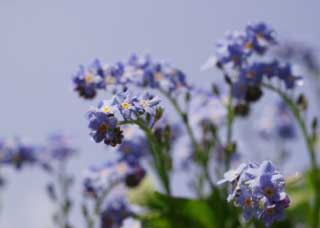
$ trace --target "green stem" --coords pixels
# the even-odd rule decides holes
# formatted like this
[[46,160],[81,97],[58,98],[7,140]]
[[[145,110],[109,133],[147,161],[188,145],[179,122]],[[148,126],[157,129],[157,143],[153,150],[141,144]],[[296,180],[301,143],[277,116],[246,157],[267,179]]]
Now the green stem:
[[[233,127],[234,119],[234,111],[232,99],[232,88],[230,88],[229,97],[227,107],[227,129],[226,142],[226,146],[230,146],[228,145],[231,144],[232,140]],[[225,167],[226,171],[230,169],[230,165],[231,159],[230,154],[227,154],[226,156],[225,163]]]
[[176,100],[168,93],[162,90],[159,91],[163,94],[164,94],[171,103],[178,114],[181,118],[183,123],[184,124],[188,134],[193,144],[196,148],[200,146],[198,144],[196,138],[190,125],[189,122],[188,118],[186,114],[182,109]]
[[66,165],[62,160],[60,163],[59,161],[58,179],[58,183],[60,190],[60,197],[59,214],[59,221],[61,228],[67,228],[68,226],[68,220],[70,209],[70,203],[68,198],[69,186],[69,181],[66,175]]
[[145,133],[151,148],[151,152],[153,159],[154,164],[156,168],[157,173],[163,186],[165,190],[168,195],[171,195],[170,183],[169,176],[167,170],[167,161],[165,156],[166,156],[163,152],[163,148],[164,148],[154,134],[153,135],[152,129],[147,126],[146,125],[143,120],[142,120],[138,118],[137,120],[127,121],[123,121],[118,124],[122,125],[129,124],[134,124],[140,127],[144,132]]
[[315,196],[315,200],[313,210],[312,222],[311,227],[316,228],[320,227],[319,226],[320,201],[320,181],[319,177],[317,161],[315,147],[315,142],[312,136],[310,135],[309,134],[305,123],[299,109],[294,101],[285,93],[279,89],[274,87],[274,86],[267,84],[263,84],[264,87],[276,93],[282,97],[288,106],[291,110],[301,129],[308,149],[311,165],[311,175],[313,182],[314,192]]
[[162,146],[159,142],[159,141],[155,136],[150,128],[148,128],[142,120],[138,119],[139,120],[135,121],[138,126],[145,132],[151,147],[151,150],[153,154],[155,165],[158,171],[158,174],[167,194],[171,195],[170,183],[169,176],[167,171],[167,167],[166,162],[167,164],[166,158],[162,150]]
[[[165,91],[160,89],[160,92],[169,100],[180,117],[184,125],[191,140],[194,147],[196,153],[202,155],[204,152],[200,146],[197,141],[194,133],[189,123],[188,117],[186,113],[187,112],[184,112],[176,100],[170,94]],[[203,171],[206,178],[209,184],[212,189],[214,188],[214,184],[209,173],[209,170],[208,161],[204,162],[202,160],[204,159],[201,159],[202,163],[204,163],[203,166]]]

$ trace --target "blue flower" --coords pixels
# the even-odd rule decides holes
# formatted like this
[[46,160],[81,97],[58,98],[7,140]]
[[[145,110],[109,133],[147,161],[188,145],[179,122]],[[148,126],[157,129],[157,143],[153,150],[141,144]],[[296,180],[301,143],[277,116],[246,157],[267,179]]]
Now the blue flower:
[[237,180],[240,176],[248,167],[248,165],[244,163],[242,163],[235,169],[230,170],[225,173],[224,172],[224,176],[222,180],[218,181],[218,184],[222,184],[227,182],[231,183]]
[[269,203],[271,202],[267,201],[264,206],[264,210],[261,215],[261,218],[266,226],[269,227],[276,221],[280,221],[284,219],[284,211],[287,205],[283,205],[283,203],[279,202]]
[[91,110],[88,114],[89,125],[88,126],[91,131],[90,134],[94,141],[98,143],[102,141],[104,141],[105,144],[114,146],[121,143],[122,139],[123,138],[121,129],[117,126],[118,119],[112,114],[110,114],[107,112],[102,111],[98,110]]
[[13,140],[4,140],[0,149],[1,151],[1,163],[15,166],[17,169],[21,169],[24,165],[29,164],[35,164],[39,162],[39,164],[42,164],[40,160],[38,154],[39,156],[40,147],[29,143],[27,143],[22,140],[18,138],[17,138]]
[[263,220],[266,226],[270,226],[274,221],[278,221],[282,219],[284,215],[284,209],[289,207],[290,201],[289,197],[285,192],[284,186],[285,184],[283,176],[277,171],[271,161],[265,161],[259,165],[256,163],[242,164],[235,170],[228,171],[224,176],[224,179],[218,182],[219,183],[231,182],[232,185],[231,192],[228,197],[228,201],[236,201],[236,205],[241,207],[243,210],[243,217],[247,220],[254,216],[259,219]]
[[251,49],[258,53],[259,54],[264,54],[269,46],[276,43],[276,40],[274,35],[274,31],[270,26],[263,22],[258,22],[260,23],[256,23],[248,24],[246,28],[246,45],[245,43],[246,48]]
[[148,92],[144,92],[144,93],[140,95],[137,99],[136,106],[137,107],[139,112],[143,113],[147,113],[151,115],[152,116],[154,116],[156,112],[156,109],[161,100],[160,99],[159,97],[155,96]]
[[148,142],[147,142],[145,137],[137,137],[137,138],[130,140],[123,140],[123,141],[118,148],[119,153],[120,151],[121,156],[121,160],[123,160],[127,162],[130,166],[136,166],[140,163],[140,159],[144,157],[148,151]]
[[268,79],[272,79],[271,78],[278,75],[279,63],[277,60],[275,60],[269,63],[261,63],[263,66],[263,70],[262,68],[263,74],[263,75],[267,77]]
[[217,44],[218,51],[217,52],[217,58],[218,64],[222,66],[226,65],[230,63],[232,67],[237,68],[241,67],[243,63],[248,56],[248,54],[245,49],[244,46],[245,37],[241,34],[237,33],[232,33],[227,35],[226,39],[222,41]]
[[248,89],[248,81],[246,77],[239,77],[237,81],[235,81],[232,85],[232,93],[233,97],[237,98],[237,99],[241,100],[245,99]]
[[73,80],[74,85],[75,85],[74,89],[78,92],[80,96],[86,99],[91,99],[95,97],[96,95],[96,90],[104,88],[104,83],[103,85],[104,77],[104,73],[101,64],[99,60],[95,60],[89,68],[90,69],[84,69],[86,68],[82,65],[80,66],[78,72],[74,75]]
[[277,135],[286,140],[295,138],[297,133],[296,132],[296,128],[294,118],[292,113],[287,104],[283,101],[282,101],[278,103],[277,108],[275,119],[275,123],[276,131]]
[[117,107],[121,114],[124,119],[127,120],[132,119],[135,114],[136,116],[139,110],[136,104],[138,102],[138,98],[136,96],[132,96],[129,92],[123,92],[125,93],[120,93],[115,96],[113,100],[113,105],[115,105]]
[[113,202],[108,202],[108,203],[103,211],[100,216],[101,224],[101,228],[112,228],[121,227],[123,224],[124,220],[133,215],[126,201],[125,202],[122,198],[118,198],[111,201]]
[[53,134],[49,137],[48,142],[46,146],[46,148],[52,158],[59,160],[66,160],[71,157],[75,155],[77,151],[72,144],[70,138],[65,134],[61,132],[58,132]]
[[279,67],[278,73],[278,77],[282,80],[283,80],[287,89],[291,89],[295,87],[298,82],[301,81],[302,78],[303,77],[294,75],[292,71],[291,66],[290,64],[287,64],[284,66]]
[[282,176],[280,175],[268,174],[264,174],[257,178],[256,183],[252,186],[253,188],[254,193],[258,195],[265,196],[268,200],[272,202],[277,201],[280,199],[280,194],[284,189],[284,180]]
[[237,204],[243,209],[243,215],[245,219],[245,220],[249,220],[252,217],[258,217],[259,213],[262,210],[259,208],[258,199],[254,194],[253,196],[252,192],[246,187],[247,186],[241,185],[239,191],[240,193],[236,200]]

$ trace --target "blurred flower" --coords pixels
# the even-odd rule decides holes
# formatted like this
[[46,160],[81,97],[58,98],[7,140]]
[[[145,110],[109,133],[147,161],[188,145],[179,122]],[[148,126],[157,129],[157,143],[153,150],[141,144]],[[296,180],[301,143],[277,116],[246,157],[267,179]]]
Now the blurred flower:
[[89,68],[87,69],[82,65],[80,66],[78,71],[73,77],[74,89],[78,92],[80,96],[86,99],[91,99],[95,97],[96,95],[96,90],[98,89],[102,89],[103,87],[103,81],[104,73],[101,64],[99,60],[95,60]]
[[73,145],[70,138],[65,134],[61,132],[60,132],[52,134],[49,138],[46,147],[46,148],[50,155],[53,159],[56,159],[61,161],[66,160],[73,156],[77,153],[77,151]]
[[35,164],[37,163],[43,165],[42,161],[39,158],[39,153],[42,149],[40,146],[34,145],[26,142],[19,138],[16,138],[12,140],[11,139],[3,140],[0,144],[0,155],[1,153],[0,161],[1,163],[15,166],[17,169],[21,169],[25,164]]
[[263,22],[260,22],[256,23],[251,23],[247,25],[246,30],[246,45],[245,43],[246,48],[251,49],[258,53],[259,54],[264,54],[269,46],[276,43],[276,40],[274,36],[274,30],[267,24]]
[[137,137],[133,139],[129,140],[123,140],[123,141],[119,146],[117,150],[120,152],[121,157],[120,159],[125,161],[131,166],[135,166],[139,164],[141,159],[142,158],[148,154],[149,150],[149,146],[146,138],[141,136],[142,137]]
[[93,166],[89,167],[85,174],[83,185],[84,185],[84,192],[89,196],[94,197],[98,197],[107,189],[112,186],[116,184],[120,184],[120,183],[124,184],[128,187],[134,187],[140,184],[140,183],[145,176],[146,172],[144,168],[139,164],[141,163],[128,164],[126,160],[120,159],[115,162],[110,162],[97,166]]
[[117,199],[115,199],[110,202],[108,202],[100,216],[101,226],[99,227],[104,228],[120,228],[123,224],[124,220],[133,215],[132,214],[132,213],[126,201],[125,201],[121,198]]
[[313,73],[319,73],[320,71],[320,64],[317,53],[316,54],[315,48],[304,43],[290,40],[287,40],[278,44],[274,50],[274,53],[275,57],[278,57],[286,61],[294,61],[300,64],[306,68],[308,70]]
[[275,120],[276,128],[277,135],[283,139],[292,139],[296,137],[296,128],[293,114],[292,113],[287,104],[282,100],[278,103],[277,107]]
[[302,78],[303,77],[294,75],[292,71],[291,66],[290,64],[286,64],[285,66],[281,66],[278,70],[278,74],[277,76],[282,80],[283,80],[287,89],[291,89],[295,87],[298,82],[302,80]]
[[231,33],[226,36],[225,40],[220,41],[217,45],[217,61],[219,66],[223,66],[230,65],[230,63],[233,68],[238,68],[242,66],[243,63],[248,56],[248,54],[245,49],[245,38],[244,34],[243,34],[235,32]]
[[283,140],[290,140],[296,138],[297,133],[296,130],[296,124],[292,113],[288,106],[283,100],[279,100],[272,108],[270,107],[262,112],[267,113],[269,115],[264,115],[260,121],[259,135],[266,139],[276,138]]

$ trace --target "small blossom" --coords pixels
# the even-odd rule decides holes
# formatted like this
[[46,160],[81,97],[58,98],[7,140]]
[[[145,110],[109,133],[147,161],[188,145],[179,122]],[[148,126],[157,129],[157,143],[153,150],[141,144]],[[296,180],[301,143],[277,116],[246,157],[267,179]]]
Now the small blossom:
[[123,137],[121,129],[117,126],[117,119],[113,114],[109,114],[99,110],[91,110],[93,111],[89,111],[88,115],[89,123],[89,129],[91,130],[90,134],[95,142],[100,143],[98,142],[104,141],[107,145],[111,145],[114,146],[120,143],[121,143]]
[[300,82],[302,78],[303,77],[294,75],[292,71],[291,66],[290,64],[286,64],[285,66],[279,67],[278,72],[278,77],[282,80],[283,80],[287,89],[291,89],[295,87],[297,84],[298,83],[299,85],[299,80]]
[[136,105],[137,101],[138,103],[138,98],[134,96],[127,92],[123,93],[121,93],[116,96],[113,101],[113,105],[115,105],[120,112],[123,118],[126,120],[132,119],[138,112],[139,111],[137,106]]
[[284,189],[285,185],[284,178],[275,168],[271,161],[265,161],[259,165],[255,163],[241,164],[236,170],[232,170],[225,173],[224,178],[219,183],[231,182],[232,186],[231,192],[228,197],[228,201],[235,200],[238,206],[240,206],[243,210],[243,215],[246,220],[250,219],[252,216],[262,220],[266,226],[271,226],[273,222],[282,220],[284,216],[284,209],[290,206],[290,200]]
[[43,164],[41,160],[40,159],[39,154],[41,150],[41,147],[28,143],[23,140],[22,141],[20,138],[16,138],[12,140],[11,139],[3,140],[0,147],[0,151],[1,157],[0,162],[4,164],[13,165],[15,168],[20,169],[25,165],[28,164],[32,164],[30,165],[37,164],[37,163],[41,165]]
[[151,115],[152,116],[154,116],[156,112],[156,108],[160,102],[161,101],[159,97],[153,95],[148,92],[145,92],[137,98],[137,101],[136,106],[138,106],[139,111],[143,113],[147,113]]
[[75,155],[77,151],[72,144],[70,139],[66,134],[62,133],[59,132],[59,133],[52,134],[49,138],[47,143],[46,148],[52,158],[59,160],[65,160]]
[[95,60],[92,65],[87,71],[83,65],[82,64],[79,68],[78,72],[73,76],[74,89],[78,92],[80,96],[86,99],[91,99],[95,97],[97,92],[95,90],[100,89],[104,86],[101,83],[103,82],[103,78],[104,74],[99,60]]
[[244,48],[244,44],[245,38],[243,34],[237,33],[232,33],[227,35],[225,40],[222,41],[217,44],[218,51],[217,52],[217,57],[218,65],[224,66],[230,63],[233,68],[237,68],[241,67],[248,55]]
[[128,218],[133,214],[130,209],[127,203],[123,199],[119,198],[120,199],[115,199],[111,202],[108,202],[100,216],[101,226],[99,227],[104,228],[120,228],[123,224],[124,220]]
[[260,23],[252,23],[247,25],[246,30],[246,47],[253,50],[259,54],[264,54],[269,46],[276,43],[276,40],[274,35],[274,31],[270,26],[263,22],[258,22]]

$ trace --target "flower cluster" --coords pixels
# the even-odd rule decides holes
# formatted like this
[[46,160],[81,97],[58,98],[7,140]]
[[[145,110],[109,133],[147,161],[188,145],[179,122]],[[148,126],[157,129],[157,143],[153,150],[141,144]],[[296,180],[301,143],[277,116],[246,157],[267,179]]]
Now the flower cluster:
[[285,182],[283,177],[275,168],[271,161],[265,161],[261,164],[253,163],[245,164],[241,164],[237,169],[226,172],[223,179],[218,184],[228,182],[232,184],[231,192],[228,197],[228,201],[234,201],[237,205],[243,209],[243,215],[246,220],[250,219],[252,216],[262,220],[266,226],[271,226],[274,221],[282,220],[284,217],[284,210],[290,205],[290,200],[285,191]]
[[167,92],[179,91],[184,88],[186,89],[191,88],[186,81],[186,77],[184,73],[166,63],[153,61],[150,56],[140,57],[134,54],[126,61],[120,62],[114,65],[102,65],[100,61],[96,59],[87,69],[81,65],[79,71],[74,75],[73,81],[75,86],[74,89],[78,92],[80,96],[89,99],[94,98],[98,90],[103,89],[108,89],[116,87],[126,87],[130,84],[140,87],[158,88]]
[[218,43],[217,65],[225,70],[233,69],[236,73],[232,87],[233,87],[233,96],[240,100],[244,100],[248,102],[252,102],[258,100],[262,94],[260,87],[263,80],[265,78],[269,79],[276,78],[284,82],[286,89],[292,89],[301,80],[300,76],[295,75],[290,64],[286,63],[284,64],[277,60],[267,61],[257,60],[257,57],[260,57],[266,54],[267,50],[272,46],[278,43],[275,38],[273,29],[264,23],[248,24],[244,33],[235,33],[228,35],[223,42]]
[[89,126],[90,130],[91,130],[90,134],[95,142],[100,143],[98,142],[104,141],[105,144],[115,146],[121,144],[123,137],[123,133],[119,126],[119,118],[117,115],[119,113],[123,120],[124,121],[136,120],[137,118],[141,118],[146,121],[154,123],[156,120],[158,108],[158,104],[160,103],[160,99],[157,97],[146,92],[139,96],[133,96],[127,92],[126,92],[116,94],[111,100],[106,100],[99,103],[97,108],[90,110],[88,114]]

